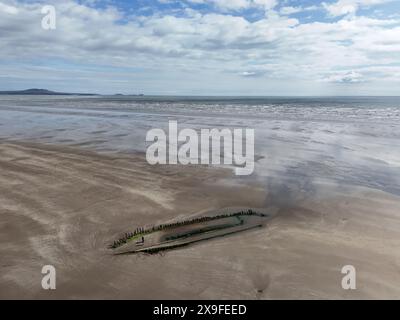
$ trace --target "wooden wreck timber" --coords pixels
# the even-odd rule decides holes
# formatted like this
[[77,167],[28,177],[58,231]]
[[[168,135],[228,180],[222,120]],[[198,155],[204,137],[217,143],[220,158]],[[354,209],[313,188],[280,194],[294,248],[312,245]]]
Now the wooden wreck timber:
[[244,231],[258,227],[262,227],[268,215],[256,212],[251,210],[233,213],[216,215],[212,216],[199,217],[187,220],[145,228],[138,228],[133,232],[127,232],[120,239],[115,241],[110,247],[116,254],[137,253],[156,253],[162,251],[186,246],[193,243]]

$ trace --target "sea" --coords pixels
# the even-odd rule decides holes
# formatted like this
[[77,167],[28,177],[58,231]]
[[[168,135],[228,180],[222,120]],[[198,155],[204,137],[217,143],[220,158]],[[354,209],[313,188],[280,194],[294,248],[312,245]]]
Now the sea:
[[167,130],[169,121],[176,120],[180,129],[245,128],[255,129],[255,154],[256,164],[254,174],[250,177],[234,177],[236,183],[245,183],[250,179],[276,191],[272,196],[277,204],[288,204],[318,192],[319,186],[326,184],[335,185],[341,188],[364,187],[400,195],[400,97],[225,97],[121,96],[30,96],[1,95],[0,100],[0,140],[5,141],[21,141],[72,146],[88,149],[103,153],[145,153],[147,146],[146,135],[149,130],[156,128]]

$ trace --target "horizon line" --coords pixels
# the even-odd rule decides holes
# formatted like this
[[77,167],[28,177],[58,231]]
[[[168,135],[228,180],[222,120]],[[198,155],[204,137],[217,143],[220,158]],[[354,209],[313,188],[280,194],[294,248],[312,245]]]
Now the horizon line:
[[[125,93],[107,93],[85,92],[65,92],[55,91],[48,89],[27,88],[29,89],[9,90],[0,90],[0,94],[9,92],[14,93],[27,91],[34,90],[38,90],[47,91],[51,94],[42,94],[44,95],[52,95],[53,92],[56,95],[63,95],[63,94],[72,96],[75,95],[110,96],[142,97],[175,97],[214,98],[327,98],[331,97],[340,98],[376,98],[382,97],[395,98],[400,98],[400,95],[252,95],[240,94],[242,95],[234,94],[230,95],[224,94],[187,94],[183,93],[171,94],[164,94],[158,93],[154,94],[138,93],[133,93],[129,94]],[[30,94],[33,95],[41,95],[41,94]]]

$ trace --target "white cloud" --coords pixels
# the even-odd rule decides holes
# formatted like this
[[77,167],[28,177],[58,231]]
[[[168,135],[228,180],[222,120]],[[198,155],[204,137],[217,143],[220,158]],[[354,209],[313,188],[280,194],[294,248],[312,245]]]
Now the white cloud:
[[[223,80],[230,89],[235,85],[246,88],[238,79],[255,86],[265,83],[292,83],[321,83],[320,78],[326,79],[324,83],[357,83],[373,81],[385,81],[390,75],[389,69],[400,64],[400,20],[395,18],[382,20],[355,16],[343,18],[336,22],[319,22],[303,23],[272,10],[259,20],[249,21],[243,16],[218,13],[203,14],[192,10],[177,16],[158,14],[149,17],[139,16],[125,16],[121,23],[122,13],[112,7],[101,10],[78,4],[72,0],[58,1],[47,0],[56,6],[58,19],[56,31],[41,30],[41,5],[8,0],[0,3],[18,9],[15,15],[0,9],[0,41],[2,45],[0,52],[0,61],[16,65],[20,61],[42,60],[47,61],[58,60],[84,65],[95,65],[114,66],[143,71],[132,74],[130,79],[152,87],[162,79],[166,79],[159,88],[181,82],[185,86],[218,86]],[[126,76],[111,74],[105,79],[116,82],[122,78],[128,83]],[[374,74],[373,68],[365,73],[365,66],[374,66],[381,71]],[[91,81],[100,81],[98,75],[94,75]],[[268,8],[273,2],[263,2]],[[195,75],[202,80],[196,83]]]
[[332,4],[323,3],[324,8],[327,10],[330,15],[335,16],[339,16],[356,13],[359,8],[363,6],[369,6],[381,4],[387,2],[394,1],[392,0],[338,0],[338,1]]
[[0,4],[0,12],[2,12],[8,14],[12,14],[14,15],[18,13],[18,9],[16,7],[2,3],[1,1]]
[[268,10],[271,9],[273,9],[278,3],[278,1],[276,0],[253,0],[253,1],[256,6],[260,6]]
[[301,12],[312,11],[318,10],[321,8],[317,6],[300,7],[302,6],[297,7],[289,6],[285,6],[280,9],[280,13],[284,15],[289,15]]
[[265,10],[269,10],[274,8],[278,4],[278,0],[186,0],[191,3],[200,4],[209,3],[222,10],[231,11],[237,11],[251,8],[252,7],[261,8]]
[[344,83],[358,83],[363,81],[363,75],[353,70],[354,71],[349,71],[341,72],[330,75],[322,80],[323,81],[329,82]]

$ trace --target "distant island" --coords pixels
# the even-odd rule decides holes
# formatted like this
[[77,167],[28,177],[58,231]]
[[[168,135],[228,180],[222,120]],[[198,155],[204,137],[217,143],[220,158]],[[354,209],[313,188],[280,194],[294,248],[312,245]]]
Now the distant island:
[[[85,93],[74,93],[56,92],[45,89],[38,89],[34,88],[34,89],[21,90],[13,91],[0,91],[0,95],[38,95],[59,96],[64,95],[71,96],[101,96],[101,94]],[[131,94],[127,95],[123,94],[115,94],[112,96],[137,96],[142,97],[145,95],[143,94]]]
[[88,96],[95,96],[98,94],[80,93],[68,93],[56,92],[44,89],[27,89],[29,90],[9,91],[0,91],[0,95],[69,95]]
[[114,94],[114,96],[129,96],[127,97],[133,96],[137,96],[142,97],[146,95],[142,94],[127,94],[129,95],[125,94]]

